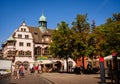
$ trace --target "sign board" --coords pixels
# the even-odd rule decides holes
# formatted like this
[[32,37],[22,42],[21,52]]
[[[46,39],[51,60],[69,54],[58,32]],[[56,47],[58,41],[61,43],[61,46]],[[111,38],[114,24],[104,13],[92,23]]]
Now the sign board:
[[12,61],[8,60],[0,60],[0,69],[9,69],[10,70],[12,65]]
[[39,56],[38,55],[37,60],[48,60],[48,57],[46,56]]

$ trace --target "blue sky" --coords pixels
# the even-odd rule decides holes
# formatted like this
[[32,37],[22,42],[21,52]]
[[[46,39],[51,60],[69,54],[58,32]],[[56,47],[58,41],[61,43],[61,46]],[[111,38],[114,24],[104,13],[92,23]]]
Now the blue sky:
[[32,26],[38,26],[38,22],[40,15],[41,17],[42,11],[43,10],[44,10],[44,14],[47,18],[47,22],[48,28],[50,28],[55,29],[57,24],[61,22],[61,21],[65,21],[70,27],[71,25],[71,24],[75,19],[77,14],[88,14],[88,22],[92,23],[90,22],[93,20],[95,20],[97,26],[98,25],[103,24],[107,18],[112,16],[112,14],[116,13],[120,13],[120,0],[0,0],[0,45],[5,41],[8,39],[8,38],[14,31],[16,29],[20,26],[24,19],[26,21],[27,25]]

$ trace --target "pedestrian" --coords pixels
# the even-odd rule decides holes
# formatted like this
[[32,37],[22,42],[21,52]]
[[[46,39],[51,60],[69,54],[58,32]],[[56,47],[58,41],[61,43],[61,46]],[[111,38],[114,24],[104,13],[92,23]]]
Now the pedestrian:
[[31,72],[32,73],[36,72],[35,71],[34,67],[33,65]]
[[30,74],[34,73],[32,72],[33,64],[30,64],[29,69],[29,74]]
[[18,65],[15,65],[14,73],[15,79],[19,79],[19,70]]
[[80,66],[80,73],[83,74],[84,72],[84,67],[82,66]]
[[14,75],[15,65],[12,65],[12,72],[11,73],[13,77]]
[[34,68],[35,69],[35,73],[38,74],[38,66],[36,64]]
[[41,65],[38,65],[38,73],[40,73],[41,75],[42,71]]
[[22,63],[19,68],[19,71],[20,77],[24,77],[24,71],[25,69]]
[[87,72],[88,74],[92,73],[92,64],[89,62],[87,66]]

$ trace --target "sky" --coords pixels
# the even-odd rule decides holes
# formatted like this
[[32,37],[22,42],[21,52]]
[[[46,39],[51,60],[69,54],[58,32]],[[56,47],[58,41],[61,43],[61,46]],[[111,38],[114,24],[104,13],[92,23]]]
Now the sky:
[[5,42],[14,31],[19,28],[22,22],[25,21],[27,25],[32,26],[38,27],[38,21],[41,15],[42,15],[42,11],[44,11],[44,15],[47,19],[47,27],[50,29],[54,29],[58,26],[56,25],[62,21],[65,21],[69,26],[70,28],[72,22],[75,21],[77,14],[88,14],[87,19],[88,17],[88,22],[91,23],[93,19],[94,20],[95,20],[97,26],[105,23],[106,19],[113,16],[111,14],[120,13],[120,0],[0,0],[0,49],[3,42]]

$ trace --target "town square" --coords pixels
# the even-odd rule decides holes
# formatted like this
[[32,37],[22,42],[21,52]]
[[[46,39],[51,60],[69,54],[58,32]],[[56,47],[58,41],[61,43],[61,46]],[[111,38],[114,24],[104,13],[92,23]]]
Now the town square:
[[120,1],[116,0],[90,0],[92,1],[84,0],[0,0],[0,8],[1,12],[0,17],[0,60],[0,84],[120,84],[120,11],[119,4],[120,6]]

